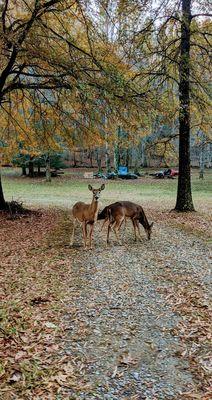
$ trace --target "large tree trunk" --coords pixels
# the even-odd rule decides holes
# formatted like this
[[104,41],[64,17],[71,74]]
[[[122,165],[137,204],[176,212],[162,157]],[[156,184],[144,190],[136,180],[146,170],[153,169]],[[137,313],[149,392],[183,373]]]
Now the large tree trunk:
[[175,210],[180,211],[194,211],[191,188],[190,159],[190,84],[189,80],[190,76],[190,35],[191,13],[191,0],[182,0],[182,11],[181,34],[181,50],[179,70],[179,77],[180,81],[179,86],[179,100],[180,104],[179,117],[179,172],[177,196]]
[[0,174],[0,210],[6,210],[7,206],[4,196],[2,185],[1,176],[1,172]]

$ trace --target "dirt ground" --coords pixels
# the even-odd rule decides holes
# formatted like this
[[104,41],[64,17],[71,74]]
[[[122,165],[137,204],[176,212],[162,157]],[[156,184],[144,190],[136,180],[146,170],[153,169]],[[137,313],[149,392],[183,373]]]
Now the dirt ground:
[[[117,244],[114,237],[109,248],[104,245],[105,233],[100,232],[99,225],[97,229],[95,251],[86,252],[77,248],[71,252],[73,260],[72,268],[73,278],[69,285],[72,298],[70,312],[66,317],[67,333],[65,354],[75,354],[82,366],[82,378],[94,387],[92,394],[82,390],[78,397],[84,399],[178,399],[185,393],[199,391],[198,384],[190,368],[188,358],[180,356],[189,352],[189,344],[183,342],[177,332],[177,328],[181,323],[182,317],[173,306],[184,301],[178,291],[180,285],[186,286],[194,283],[205,288],[205,302],[208,297],[209,273],[209,251],[202,241],[177,229],[156,225],[152,240],[148,242],[143,231],[143,242],[134,243],[132,230],[129,222],[123,246]],[[79,326],[84,329],[81,337]]]
[[163,215],[147,210],[148,219],[156,221],[151,241],[147,241],[144,230],[142,240],[134,244],[132,226],[128,223],[122,247],[116,241],[115,236],[111,234],[111,245],[106,247],[106,231],[100,232],[101,224],[97,224],[95,229],[94,250],[85,252],[82,247],[81,230],[78,226],[74,248],[69,248],[69,237],[71,229],[71,220],[68,211],[43,211],[40,216],[33,216],[14,221],[1,217],[1,291],[2,305],[0,343],[1,366],[0,373],[0,394],[5,400],[40,399],[129,400],[210,399],[209,380],[210,365],[209,358],[211,332],[210,327],[209,294],[210,276],[209,247],[205,229],[201,235],[194,235],[192,227],[199,224],[198,214],[187,216],[183,227],[178,217],[170,216],[165,219]]

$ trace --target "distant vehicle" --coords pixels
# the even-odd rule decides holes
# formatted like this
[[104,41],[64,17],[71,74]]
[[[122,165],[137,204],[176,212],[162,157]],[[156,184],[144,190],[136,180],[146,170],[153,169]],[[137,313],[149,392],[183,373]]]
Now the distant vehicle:
[[158,179],[162,179],[166,178],[173,179],[174,177],[179,175],[179,172],[177,170],[173,169],[169,169],[171,168],[163,170],[162,170],[149,175],[153,176]]

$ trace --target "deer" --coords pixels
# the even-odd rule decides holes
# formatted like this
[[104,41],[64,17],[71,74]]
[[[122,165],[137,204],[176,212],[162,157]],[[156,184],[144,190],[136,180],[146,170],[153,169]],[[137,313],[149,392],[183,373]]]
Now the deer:
[[129,201],[121,201],[109,205],[104,208],[98,215],[98,220],[104,219],[102,230],[106,222],[108,222],[107,239],[107,244],[109,244],[109,240],[110,230],[113,229],[115,233],[117,239],[120,244],[119,232],[122,225],[124,221],[126,226],[126,220],[127,218],[131,219],[134,229],[135,241],[137,241],[137,234],[136,229],[137,229],[140,241],[142,239],[140,231],[139,222],[143,226],[147,236],[147,239],[150,240],[152,231],[153,221],[150,225],[142,207],[139,205]]
[[91,226],[90,227],[89,238],[89,249],[92,249],[92,241],[93,237],[94,225],[97,220],[99,205],[99,200],[101,193],[105,188],[105,184],[102,184],[100,188],[94,189],[89,183],[88,188],[93,194],[93,196],[91,204],[87,204],[83,202],[79,202],[75,203],[72,209],[73,221],[73,229],[70,241],[70,246],[73,246],[74,238],[76,223],[78,222],[82,223],[82,228],[84,243],[84,249],[87,249],[87,239],[88,235],[87,230],[87,225]]

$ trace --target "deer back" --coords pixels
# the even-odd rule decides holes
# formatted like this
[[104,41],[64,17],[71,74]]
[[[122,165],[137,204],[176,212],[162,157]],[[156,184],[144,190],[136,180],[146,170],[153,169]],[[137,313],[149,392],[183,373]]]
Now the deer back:
[[136,204],[129,201],[120,201],[122,202],[117,202],[112,204],[109,206],[108,207],[110,213],[113,218],[115,219],[119,216],[123,216],[129,218],[139,218],[140,208],[140,206]]

